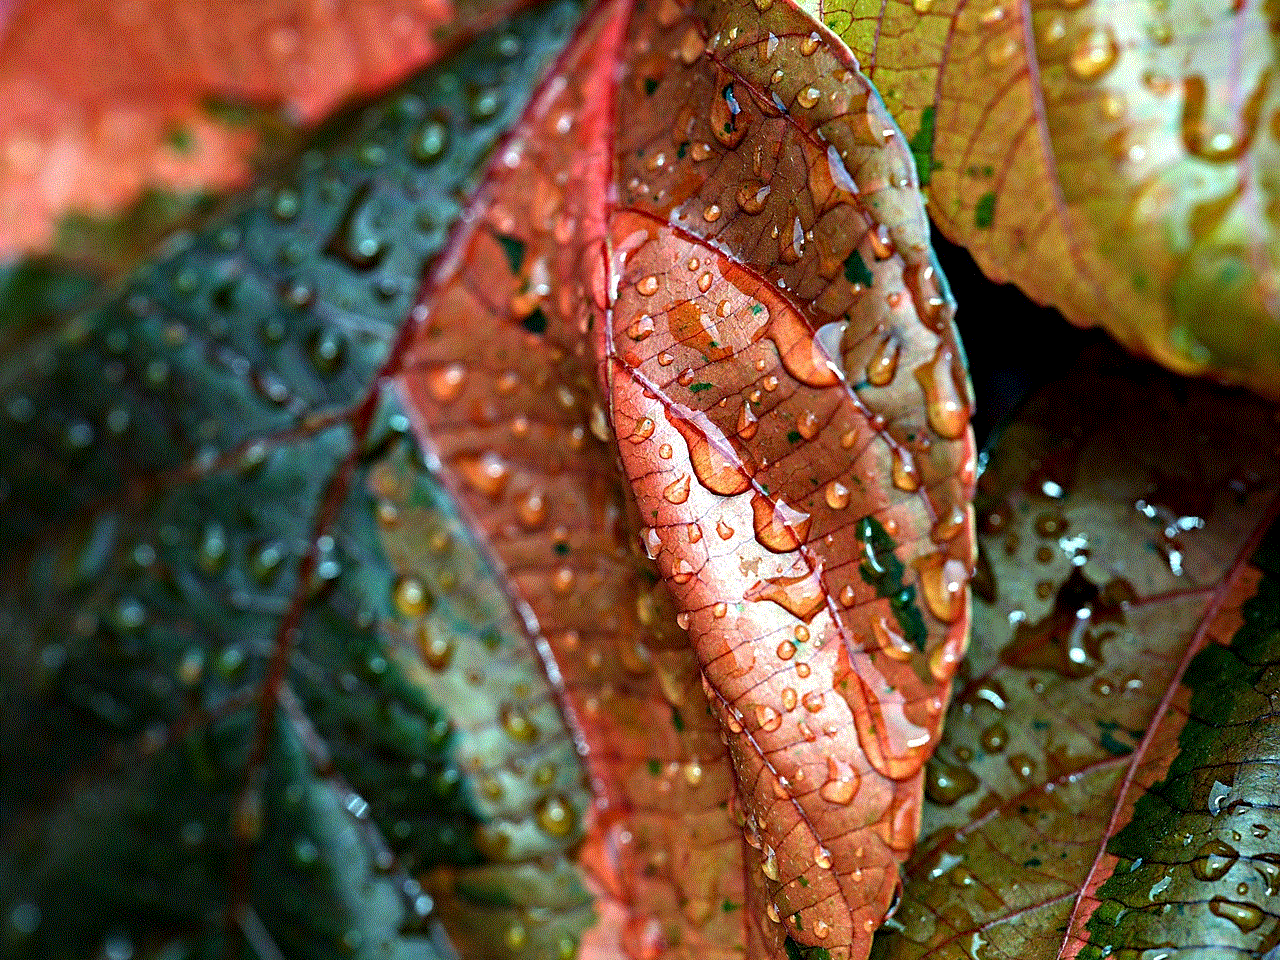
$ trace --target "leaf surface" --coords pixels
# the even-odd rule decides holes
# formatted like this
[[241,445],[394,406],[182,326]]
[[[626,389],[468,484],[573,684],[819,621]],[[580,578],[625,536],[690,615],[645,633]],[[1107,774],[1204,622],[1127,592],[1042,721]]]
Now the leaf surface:
[[[202,233],[181,240],[97,308],[9,357],[4,392],[4,523],[5,751],[0,767],[4,845],[0,865],[4,956],[449,957],[439,915],[479,909],[488,924],[555,906],[558,920],[523,935],[532,949],[569,954],[590,918],[589,898],[565,856],[587,800],[573,742],[521,621],[476,539],[429,471],[382,376],[423,269],[439,251],[497,140],[571,30],[577,10],[562,3],[523,17],[359,116],[319,152]],[[472,895],[436,908],[422,886],[440,869],[465,878]],[[475,115],[458,74],[506,94],[494,110]],[[487,842],[496,823],[516,835],[506,847]]]
[[1277,603],[1277,427],[1272,410],[1243,395],[1174,380],[1106,353],[1038,397],[1001,436],[980,484],[980,536],[985,564],[975,583],[975,630],[966,679],[949,713],[944,739],[929,767],[921,844],[908,865],[903,907],[876,944],[875,957],[974,956],[1091,957],[1189,951],[1201,956],[1265,955],[1280,933],[1275,843]]
[[[304,153],[296,172],[218,225],[178,242],[105,307],[77,319],[54,346],[15,357],[7,373],[14,461],[6,466],[7,520],[33,586],[14,606],[31,606],[52,560],[47,504],[116,520],[84,549],[114,561],[117,536],[194,546],[195,559],[163,553],[154,596],[109,596],[123,623],[147,639],[125,643],[138,669],[188,627],[187,562],[216,579],[275,543],[294,543],[277,593],[259,603],[235,586],[202,599],[193,628],[213,646],[223,603],[261,609],[246,688],[225,710],[249,726],[227,768],[246,779],[232,812],[257,795],[275,801],[276,741],[313,777],[380,831],[370,870],[406,868],[439,904],[438,916],[465,956],[512,958],[592,956],[861,956],[896,897],[898,868],[915,839],[923,773],[967,635],[974,471],[969,389],[944,282],[934,266],[911,158],[847,51],[793,5],[614,3],[596,7],[536,89],[528,85],[563,33],[565,7],[533,38],[499,36],[361,118],[349,138]],[[273,937],[291,929],[262,884],[277,876],[254,859],[266,830],[232,829],[228,856],[203,869],[233,878],[226,910],[243,939],[250,906]],[[68,589],[45,618],[96,640],[100,596]],[[269,490],[236,490],[236,470],[254,475],[279,447],[311,486],[273,475]],[[449,785],[453,806],[428,818],[408,777]],[[360,934],[359,949],[409,949],[379,926]],[[265,529],[286,494],[289,536]],[[103,682],[90,643],[88,698]],[[57,696],[74,674],[53,669]],[[37,630],[28,657],[48,646]]]
[[968,247],[989,277],[1017,283],[1035,299],[1058,307],[1074,324],[1104,326],[1123,343],[1180,372],[1211,372],[1275,399],[1280,381],[1280,308],[1276,160],[1280,144],[1275,37],[1278,10],[1271,3],[1235,5],[1186,0],[1167,4],[962,2],[951,0],[809,0],[805,8],[846,40],[907,135],[929,193],[931,214],[945,234]]
[[348,99],[382,88],[432,60],[512,5],[486,2],[456,4],[447,0],[321,4],[282,2],[183,0],[178,3],[93,4],[75,0],[36,3],[17,0],[0,13],[0,209],[6,228],[0,232],[0,258],[47,246],[67,213],[111,214],[150,187],[185,193],[227,188],[244,180],[261,141],[253,125],[281,114],[287,124],[311,124]]
[[[892,122],[833,38],[813,33],[796,8],[662,4],[602,8],[518,131],[490,186],[485,217],[460,251],[457,270],[423,295],[421,327],[409,349],[403,389],[465,506],[484,530],[555,657],[599,792],[585,856],[619,925],[589,945],[605,952],[615,937],[632,955],[781,955],[786,940],[857,956],[894,899],[897,869],[914,836],[920,776],[964,641],[970,556],[968,390],[945,291],[932,265],[909,157],[886,132]],[[615,431],[626,476],[613,469]]]

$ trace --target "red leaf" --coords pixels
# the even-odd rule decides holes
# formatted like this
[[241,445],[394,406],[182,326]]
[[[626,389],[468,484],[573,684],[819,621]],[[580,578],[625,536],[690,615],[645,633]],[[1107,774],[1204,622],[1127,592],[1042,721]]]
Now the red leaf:
[[914,842],[921,792],[920,768],[936,740],[949,680],[965,645],[972,538],[968,501],[974,476],[967,382],[950,322],[952,309],[933,269],[910,156],[846,50],[787,3],[685,6],[666,0],[651,6],[611,3],[596,9],[497,160],[470,227],[426,286],[399,380],[419,430],[454,479],[455,494],[490,541],[579,730],[598,801],[584,856],[607,900],[588,956],[619,943],[634,956],[780,955],[784,938],[859,957],[894,899],[898,866]]

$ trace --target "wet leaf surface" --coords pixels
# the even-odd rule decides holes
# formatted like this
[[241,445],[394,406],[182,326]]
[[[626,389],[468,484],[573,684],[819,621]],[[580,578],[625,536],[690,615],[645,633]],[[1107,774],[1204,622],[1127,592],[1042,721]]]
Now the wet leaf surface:
[[16,0],[0,11],[0,211],[6,226],[0,233],[0,257],[46,248],[68,214],[111,214],[149,188],[188,193],[226,188],[244,180],[266,132],[279,127],[313,123],[350,98],[381,89],[448,51],[453,44],[514,7],[507,3],[415,0],[369,4],[189,0],[101,5],[75,0],[36,3]]
[[[914,841],[923,773],[967,635],[974,471],[969,388],[945,284],[934,265],[911,160],[879,100],[840,45],[793,6],[663,2],[596,7],[536,89],[530,85],[566,37],[569,7],[533,14],[321,137],[290,172],[212,226],[174,242],[105,303],[6,361],[5,517],[17,702],[3,781],[12,854],[0,876],[16,917],[15,955],[92,952],[113,936],[259,954],[432,955],[445,927],[464,955],[501,957],[862,955],[896,897],[898,867]],[[184,883],[164,885],[175,836],[193,848]],[[314,866],[315,892],[292,887],[285,850]],[[104,864],[98,880],[76,869],[90,849]],[[297,804],[328,812],[321,825],[291,812]],[[104,821],[127,824],[99,854]],[[119,797],[91,818],[95,790]],[[74,912],[106,897],[116,912]],[[49,865],[26,877],[21,856]]]
[[905,132],[929,191],[930,212],[945,234],[969,248],[989,276],[1016,282],[1038,301],[1052,303],[1077,325],[1103,325],[1126,344],[1179,371],[1212,371],[1275,399],[1280,369],[1276,157],[1280,144],[1274,39],[1278,14],[1273,4],[1167,3],[960,3],[949,0],[892,0],[888,3],[814,0],[804,6],[846,40]]
[[[541,934],[561,953],[588,921],[588,897],[562,854],[571,840],[554,811],[585,803],[576,752],[542,669],[480,544],[426,466],[382,375],[425,264],[439,251],[496,140],[519,112],[540,72],[569,35],[577,10],[561,3],[522,18],[358,117],[320,152],[203,233],[180,240],[102,305],[8,358],[4,396],[5,588],[4,759],[0,767],[5,852],[0,861],[4,956],[450,956],[437,916],[478,904],[537,910],[553,896],[561,920]],[[423,887],[439,868],[469,880],[475,895],[437,910]],[[505,92],[493,110],[475,111],[460,76]],[[535,875],[519,887],[486,878],[494,861]],[[509,823],[519,839],[505,848],[486,844],[486,828]]]
[[876,957],[1042,957],[1267,954],[1280,934],[1275,842],[1277,603],[1277,426],[1274,411],[1246,396],[1174,379],[1105,352],[1041,395],[1000,435],[979,487],[981,561],[976,579],[973,645],[939,751],[929,764],[921,843],[907,866],[903,907],[876,943]]

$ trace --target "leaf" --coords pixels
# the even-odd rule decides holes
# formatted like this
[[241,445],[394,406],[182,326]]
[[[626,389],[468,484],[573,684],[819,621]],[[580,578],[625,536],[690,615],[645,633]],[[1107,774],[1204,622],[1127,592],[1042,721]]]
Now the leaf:
[[805,7],[844,38],[881,92],[910,143],[930,195],[930,212],[944,234],[969,248],[985,272],[997,280],[1016,282],[1037,301],[1051,303],[1078,325],[1101,324],[1127,345],[1180,372],[1208,372],[1276,399],[1280,377],[1280,337],[1275,195],[1277,162],[1276,10],[1272,5],[1214,6],[1187,0],[1149,9],[1098,3],[1044,5],[913,0],[886,4],[820,0]]
[[983,574],[977,576],[973,648],[937,754],[930,764],[921,844],[909,863],[902,909],[876,943],[875,957],[966,956],[1093,957],[1180,953],[1265,955],[1277,943],[1280,885],[1275,848],[1276,663],[1280,661],[1277,579],[1277,422],[1268,407],[1245,396],[1173,379],[1109,354],[1095,355],[1068,379],[1044,391],[1002,434],[980,483]]
[[309,4],[288,0],[274,3],[191,0],[104,5],[75,0],[39,3],[17,1],[0,16],[0,209],[7,227],[0,237],[0,258],[46,247],[67,213],[108,214],[136,199],[147,187],[190,193],[242,183],[260,143],[258,127],[312,123],[349,98],[382,88],[432,59],[509,8],[507,3],[412,0],[408,2]]
[[[968,390],[947,296],[932,266],[909,159],[884,132],[891,122],[836,41],[810,32],[795,7],[663,3],[599,8],[512,139],[488,187],[474,233],[460,240],[455,266],[431,279],[405,360],[404,403],[549,644],[598,794],[584,857],[605,897],[605,925],[586,944],[590,956],[622,947],[635,956],[783,955],[784,941],[841,956],[859,955],[894,898],[898,863],[912,844],[924,762],[964,643],[970,558]],[[620,448],[625,478],[612,465]]]
[[[6,522],[33,585],[11,607],[28,611],[55,570],[73,577],[23,642],[33,664],[51,647],[46,630],[89,634],[43,684],[101,725],[186,730],[182,712],[152,704],[145,665],[183,649],[243,639],[244,691],[203,711],[240,721],[240,734],[215,758],[229,778],[223,858],[200,867],[197,880],[233,879],[199,918],[167,906],[161,927],[241,936],[253,951],[322,949],[427,951],[397,928],[425,886],[454,942],[470,957],[597,956],[862,956],[896,895],[898,866],[915,838],[923,771],[967,635],[974,471],[969,389],[945,285],[934,266],[910,157],[844,48],[790,5],[613,3],[595,8],[536,91],[527,85],[562,35],[567,9],[529,24],[531,38],[495,38],[369,113],[226,221],[178,242],[105,307],[72,323],[59,343],[10,363]],[[299,894],[270,856],[275,809],[285,757],[374,836],[340,864],[358,877]],[[401,913],[370,911],[363,875],[386,869],[411,893]],[[26,904],[95,901],[101,890],[62,892],[71,866],[36,884]],[[20,727],[13,740],[47,745],[55,757],[26,761],[65,778],[64,735],[35,736]],[[52,502],[91,519],[80,540],[47,532]],[[115,544],[149,544],[157,573],[136,574]],[[139,842],[129,836],[106,872],[115,890]],[[285,555],[267,597],[242,581]],[[327,904],[323,930],[305,926],[310,900]],[[451,801],[422,810],[422,783]],[[105,671],[98,660],[121,649],[134,659]]]
[[[5,648],[0,879],[3,956],[448,957],[433,903],[416,878],[446,867],[510,906],[538,910],[552,893],[562,915],[527,940],[561,950],[589,920],[589,902],[563,853],[572,838],[561,824],[587,803],[574,747],[518,618],[482,550],[425,467],[380,373],[425,263],[437,253],[494,143],[524,105],[537,75],[566,39],[577,11],[568,3],[528,14],[359,116],[328,145],[204,232],[185,238],[57,336],[9,357],[3,394],[4,602],[0,604]],[[517,889],[484,888],[488,863],[555,868]],[[474,111],[457,73],[506,97],[488,111]],[[497,851],[484,843],[493,822],[519,827],[520,841]]]

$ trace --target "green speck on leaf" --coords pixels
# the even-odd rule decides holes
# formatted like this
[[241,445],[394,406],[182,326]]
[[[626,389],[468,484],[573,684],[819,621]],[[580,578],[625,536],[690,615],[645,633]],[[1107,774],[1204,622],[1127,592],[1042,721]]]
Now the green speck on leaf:
[[678,708],[673,708],[672,717],[673,726],[677,732],[684,732],[685,727],[681,713]]
[[787,438],[788,442],[794,444],[799,442],[803,439],[801,434],[797,430],[788,431]]
[[925,648],[927,633],[916,599],[915,587],[904,585],[904,567],[894,552],[897,543],[874,517],[866,517],[857,524],[858,537],[864,544],[865,558],[860,568],[862,579],[876,590],[878,596],[888,599],[895,618],[906,639],[922,652]]
[[650,77],[646,77],[644,81],[644,88],[646,95],[651,95],[655,92],[659,85],[659,81],[655,78]]
[[874,277],[859,252],[855,248],[844,261],[844,275],[847,282],[859,284],[864,287],[872,287]]
[[521,321],[526,330],[538,334],[544,333],[547,329],[548,321],[546,316],[540,308],[536,308]]
[[789,936],[785,942],[785,951],[789,960],[830,960],[830,955],[828,950],[822,947],[801,945]]
[[697,393],[711,389],[713,385],[711,383],[699,382],[700,383],[695,383],[690,386],[690,392]]
[[191,154],[195,146],[195,141],[191,131],[186,126],[176,126],[171,128],[166,132],[165,139],[169,146],[179,153],[185,155]]
[[521,271],[525,253],[525,244],[517,238],[506,235],[499,234],[497,238],[503,250],[512,272],[517,274]]
[[926,187],[929,183],[932,171],[937,168],[933,158],[933,151],[935,132],[935,107],[929,106],[922,111],[919,129],[909,142],[909,145],[915,160],[921,185]]
[[661,771],[661,763],[656,759],[650,759],[647,764],[648,770],[651,775],[656,777],[660,775]]
[[989,191],[981,196],[975,208],[975,226],[980,229],[987,229],[991,227],[994,217],[996,198],[995,193]]

